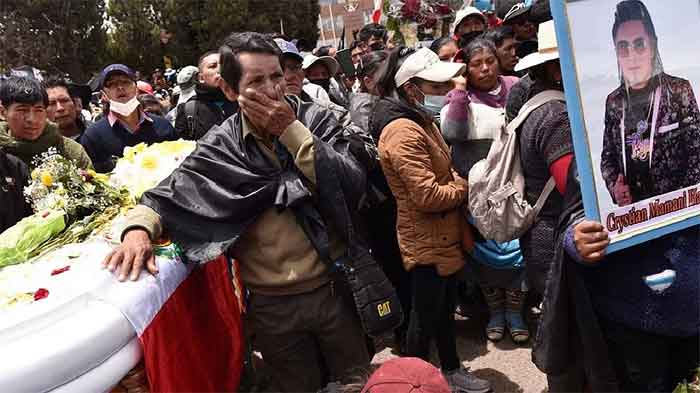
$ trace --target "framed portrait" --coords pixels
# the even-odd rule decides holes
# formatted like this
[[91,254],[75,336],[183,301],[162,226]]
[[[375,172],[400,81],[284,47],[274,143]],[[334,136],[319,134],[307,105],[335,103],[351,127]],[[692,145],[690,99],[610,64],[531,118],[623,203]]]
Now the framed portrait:
[[700,88],[700,0],[558,0],[550,2],[557,32],[563,78],[585,210],[587,218],[601,222],[610,234],[609,253],[700,223],[700,112],[696,95]]

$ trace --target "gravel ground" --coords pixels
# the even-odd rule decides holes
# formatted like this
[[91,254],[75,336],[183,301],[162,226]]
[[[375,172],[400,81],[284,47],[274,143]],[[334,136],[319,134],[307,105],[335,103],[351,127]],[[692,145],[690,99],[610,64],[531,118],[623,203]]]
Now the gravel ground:
[[[534,393],[546,392],[546,376],[535,367],[531,360],[531,345],[515,345],[508,336],[498,343],[493,343],[487,340],[483,328],[486,324],[486,316],[481,313],[472,318],[458,320],[456,324],[458,353],[465,366],[470,367],[474,374],[491,382],[493,393],[509,393],[513,392]],[[397,357],[396,353],[390,348],[380,344],[376,355],[373,360],[373,364],[379,364],[390,359]],[[435,357],[432,361],[436,366],[440,364]]]
[[[457,316],[456,326],[458,353],[465,366],[470,368],[478,377],[486,379],[492,384],[492,393],[509,393],[513,392],[532,393],[546,393],[546,377],[534,365],[531,360],[531,345],[515,345],[507,335],[500,343],[488,342],[484,331],[487,321],[487,315],[484,309],[477,308],[470,311],[474,318],[462,318]],[[256,360],[258,370],[258,376],[255,381],[244,382],[239,391],[245,393],[272,392],[264,369],[264,363],[257,353]],[[378,365],[390,359],[399,357],[389,343],[375,342],[377,352],[372,361],[373,365]],[[432,363],[439,366],[434,350]],[[535,325],[531,322],[531,332],[534,332]]]

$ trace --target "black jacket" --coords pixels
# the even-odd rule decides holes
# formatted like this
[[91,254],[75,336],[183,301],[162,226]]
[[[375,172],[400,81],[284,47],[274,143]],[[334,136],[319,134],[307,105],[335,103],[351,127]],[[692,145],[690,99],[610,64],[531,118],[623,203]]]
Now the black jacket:
[[275,140],[275,148],[282,166],[278,168],[268,160],[253,138],[242,138],[242,116],[238,113],[213,128],[199,141],[195,150],[172,174],[155,188],[145,193],[140,202],[150,207],[160,214],[163,226],[173,241],[184,249],[188,260],[195,262],[205,262],[227,251],[261,213],[274,206],[280,209],[291,209],[322,259],[329,255],[327,227],[331,226],[347,244],[348,233],[364,195],[366,174],[356,155],[354,146],[361,146],[356,154],[363,154],[363,142],[352,142],[359,137],[353,130],[342,127],[332,113],[316,105],[302,102],[297,97],[287,97],[289,102],[297,112],[297,118],[313,133],[315,165],[317,183],[313,194],[302,180],[304,175],[294,165],[293,157],[279,141]]
[[590,391],[597,392],[617,392],[616,376],[608,355],[608,347],[599,325],[597,316],[588,290],[580,271],[582,267],[568,256],[563,246],[563,237],[566,230],[571,224],[584,218],[583,204],[578,179],[576,164],[571,163],[565,196],[565,209],[559,221],[558,236],[555,241],[555,255],[547,281],[542,315],[532,352],[533,363],[542,371],[548,374],[558,375],[568,371],[576,363],[582,365]]
[[26,201],[23,192],[23,188],[28,185],[29,177],[28,169],[24,163],[16,157],[8,154],[0,150],[0,207],[0,233],[14,225],[23,218],[32,214],[31,208]]
[[176,134],[181,138],[191,140],[198,140],[214,126],[219,125],[237,111],[238,105],[227,100],[221,89],[213,88],[200,84],[195,87],[196,95],[177,107],[175,125]]

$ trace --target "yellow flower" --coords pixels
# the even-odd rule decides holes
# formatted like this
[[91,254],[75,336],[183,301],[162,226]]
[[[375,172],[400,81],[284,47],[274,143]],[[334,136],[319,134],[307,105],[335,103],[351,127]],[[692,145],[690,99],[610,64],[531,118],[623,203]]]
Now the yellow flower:
[[134,158],[140,153],[144,152],[148,146],[144,143],[139,143],[138,145],[131,147],[126,147],[124,150],[123,158],[131,162],[134,162]]
[[50,173],[46,172],[43,172],[41,175],[40,179],[43,185],[47,187],[50,187],[53,183],[53,179]]
[[184,152],[192,151],[196,145],[196,143],[192,141],[186,141],[181,139],[176,141],[168,141],[157,144],[152,146],[152,148],[160,151],[167,154],[171,155],[175,155]]
[[150,154],[144,154],[142,158],[141,165],[142,168],[150,170],[156,169],[158,165],[158,160],[157,156]]

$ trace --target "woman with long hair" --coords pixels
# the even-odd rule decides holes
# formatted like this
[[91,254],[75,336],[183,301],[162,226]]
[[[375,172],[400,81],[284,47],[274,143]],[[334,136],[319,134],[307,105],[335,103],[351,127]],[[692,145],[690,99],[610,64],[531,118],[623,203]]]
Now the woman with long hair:
[[464,202],[467,195],[467,182],[453,171],[448,148],[434,123],[432,114],[426,107],[427,101],[443,98],[450,89],[450,80],[463,72],[464,65],[442,62],[435,53],[426,48],[416,51],[406,48],[395,48],[379,71],[378,78],[382,98],[377,104],[372,122],[380,131],[379,150],[382,168],[397,203],[398,218],[396,223],[400,249],[405,268],[412,274],[412,310],[409,323],[407,346],[408,355],[428,360],[430,343],[435,340],[443,373],[454,391],[487,392],[490,387],[488,382],[477,378],[462,367],[457,353],[454,320],[456,288],[456,273],[464,266],[463,243],[470,244],[468,236],[463,236]]

